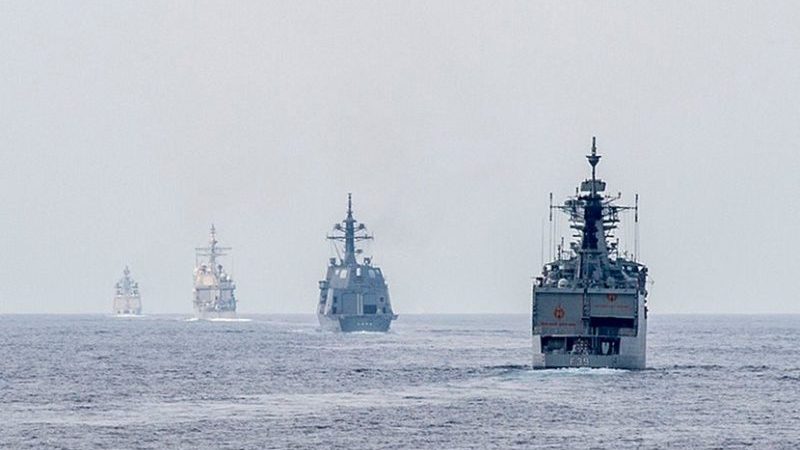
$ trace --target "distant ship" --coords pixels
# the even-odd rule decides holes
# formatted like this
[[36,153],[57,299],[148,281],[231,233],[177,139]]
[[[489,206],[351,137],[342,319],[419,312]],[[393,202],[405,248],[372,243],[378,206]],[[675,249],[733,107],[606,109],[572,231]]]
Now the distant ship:
[[235,285],[231,276],[225,272],[222,265],[218,263],[217,258],[226,255],[225,251],[230,251],[231,247],[220,247],[216,238],[216,228],[212,225],[210,230],[209,247],[196,248],[196,260],[194,272],[194,311],[197,318],[203,319],[226,318],[236,318],[237,301],[234,294]]
[[115,294],[113,302],[113,308],[114,314],[122,316],[131,315],[141,315],[142,308],[139,290],[138,283],[131,278],[128,266],[125,266],[123,273],[123,277],[115,284]]
[[322,329],[347,332],[362,331],[372,331],[385,332],[389,330],[392,321],[398,317],[392,310],[387,286],[381,269],[372,264],[371,258],[365,256],[360,263],[357,256],[363,252],[355,247],[356,242],[373,239],[367,232],[365,225],[356,221],[353,216],[352,205],[352,197],[348,193],[348,206],[347,215],[344,221],[335,225],[333,235],[329,235],[328,239],[337,242],[344,242],[344,255],[343,259],[331,258],[325,279],[319,282],[320,293],[317,311],[318,318]]
[[591,178],[582,182],[574,197],[570,197],[560,206],[551,205],[550,216],[555,208],[569,215],[570,228],[576,232],[568,250],[559,245],[557,258],[544,266],[542,275],[535,279],[532,295],[533,366],[537,368],[596,367],[643,369],[646,363],[647,292],[646,288],[647,268],[638,262],[638,231],[633,256],[619,253],[618,240],[613,236],[623,210],[635,210],[635,220],[638,227],[638,194],[635,206],[621,206],[614,204],[622,195],[612,196],[604,194],[606,183],[596,177],[596,167],[600,160],[593,137],[591,153],[587,158],[592,169]]

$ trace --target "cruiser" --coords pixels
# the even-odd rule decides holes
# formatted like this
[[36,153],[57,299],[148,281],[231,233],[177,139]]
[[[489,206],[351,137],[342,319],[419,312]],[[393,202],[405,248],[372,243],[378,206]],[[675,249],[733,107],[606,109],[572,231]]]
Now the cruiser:
[[116,292],[114,297],[113,306],[114,314],[121,316],[140,315],[142,310],[140,294],[139,293],[138,283],[131,278],[128,266],[125,266],[123,273],[123,277],[115,285]]
[[393,314],[388,292],[388,288],[381,270],[372,264],[371,258],[365,257],[358,261],[357,256],[363,252],[356,248],[356,242],[374,239],[366,230],[366,226],[353,218],[351,194],[348,194],[348,206],[347,215],[344,221],[335,225],[333,235],[328,236],[329,241],[344,242],[344,255],[343,259],[331,258],[325,279],[319,282],[320,293],[317,310],[318,319],[322,328],[326,330],[347,332],[358,331],[373,331],[386,332],[397,315]]
[[550,220],[554,209],[567,213],[575,239],[566,250],[560,245],[554,260],[544,265],[543,274],[535,279],[532,295],[533,368],[596,367],[643,369],[646,363],[647,281],[647,268],[638,262],[638,231],[633,255],[620,254],[618,247],[619,241],[612,235],[620,220],[620,212],[633,209],[638,228],[638,194],[634,206],[615,205],[622,195],[610,196],[604,194],[606,183],[596,177],[596,167],[600,160],[593,137],[591,153],[587,158],[592,170],[591,178],[582,182],[574,197],[568,198],[561,206],[553,206],[551,193]]
[[194,311],[196,317],[202,319],[235,318],[237,301],[234,295],[235,285],[231,276],[225,272],[222,265],[217,261],[218,257],[226,255],[225,251],[231,250],[231,248],[218,246],[215,227],[211,225],[209,243],[208,247],[196,248],[196,260],[194,272]]

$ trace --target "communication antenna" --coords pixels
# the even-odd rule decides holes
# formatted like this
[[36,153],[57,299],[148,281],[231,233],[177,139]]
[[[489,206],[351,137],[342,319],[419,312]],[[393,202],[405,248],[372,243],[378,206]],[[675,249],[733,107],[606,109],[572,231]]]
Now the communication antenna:
[[542,216],[541,222],[540,235],[541,233],[540,259],[541,260],[540,267],[544,267],[544,243],[545,245],[544,231],[545,221],[543,217]]
[[634,239],[634,262],[638,262],[639,256],[639,197],[638,192],[635,196],[635,200],[634,215],[635,219],[634,234],[635,232]]
[[557,214],[554,219],[554,256],[557,254],[558,244],[557,240],[561,234],[559,224],[559,220],[563,220],[562,216],[561,214]]
[[553,194],[554,193],[550,192],[549,197],[550,206],[549,207],[549,239],[548,244],[549,260],[553,260],[553,245],[554,233],[555,227],[553,219]]
[[330,240],[329,243],[331,248],[336,255],[337,259],[340,261],[343,259],[338,245],[336,245],[334,241]]

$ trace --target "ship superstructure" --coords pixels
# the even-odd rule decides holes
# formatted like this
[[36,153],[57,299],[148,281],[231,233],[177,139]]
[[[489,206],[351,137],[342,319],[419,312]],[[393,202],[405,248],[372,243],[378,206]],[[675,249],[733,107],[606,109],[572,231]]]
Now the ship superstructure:
[[582,182],[574,195],[559,206],[551,206],[551,222],[553,210],[560,210],[568,215],[574,239],[567,248],[559,246],[555,259],[545,265],[542,274],[534,282],[532,297],[533,366],[537,368],[578,367],[601,367],[643,369],[646,362],[647,282],[647,268],[638,262],[638,231],[635,254],[620,253],[618,240],[613,233],[620,221],[620,214],[627,210],[633,211],[638,225],[638,194],[635,206],[623,206],[615,204],[622,195],[610,196],[605,194],[606,183],[596,177],[596,169],[601,157],[597,154],[596,143],[593,137],[591,154],[587,156],[592,172],[591,178]]
[[138,283],[131,277],[129,268],[126,266],[123,272],[123,276],[115,285],[115,294],[113,302],[113,308],[114,314],[123,316],[130,315],[140,315],[142,310],[141,300]]
[[225,255],[231,248],[218,246],[215,226],[212,225],[210,230],[209,245],[205,247],[196,248],[196,259],[194,273],[193,305],[196,317],[201,319],[230,318],[236,317],[237,302],[234,293],[236,287],[232,277],[224,269],[218,258]]
[[367,233],[365,225],[356,221],[353,216],[352,205],[352,196],[348,193],[348,206],[346,218],[342,222],[335,224],[333,234],[327,237],[336,244],[344,244],[344,257],[330,259],[325,279],[319,282],[320,293],[317,310],[319,322],[323,329],[348,332],[357,331],[388,331],[392,320],[398,318],[393,312],[386,282],[380,268],[372,264],[371,257],[360,257],[362,251],[356,248],[356,243],[374,238]]

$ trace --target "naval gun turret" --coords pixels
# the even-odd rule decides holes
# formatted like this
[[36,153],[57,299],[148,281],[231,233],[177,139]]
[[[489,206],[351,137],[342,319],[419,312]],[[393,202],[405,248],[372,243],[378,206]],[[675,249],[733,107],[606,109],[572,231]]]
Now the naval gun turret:
[[221,247],[217,241],[216,228],[212,225],[210,231],[208,246],[196,248],[196,259],[194,273],[193,305],[196,318],[202,319],[235,318],[237,303],[234,293],[236,287],[231,275],[226,272],[223,266],[218,260],[221,256],[227,255],[226,251],[230,251],[231,247]]
[[320,293],[318,302],[317,313],[320,324],[323,329],[348,332],[355,331],[388,331],[392,321],[397,318],[392,309],[387,285],[381,269],[373,264],[371,257],[361,257],[362,251],[356,247],[357,243],[374,239],[368,233],[365,225],[356,221],[353,215],[351,194],[348,194],[348,206],[346,218],[342,222],[335,225],[332,233],[326,238],[336,245],[343,246],[344,253],[341,258],[335,257],[330,259],[325,279],[319,282]]
[[622,195],[610,196],[605,194],[606,183],[597,177],[596,169],[601,157],[597,153],[596,142],[593,137],[591,153],[587,158],[592,170],[591,178],[582,182],[573,197],[568,198],[562,205],[553,206],[551,196],[550,219],[554,210],[566,213],[574,235],[569,247],[559,246],[555,258],[544,266],[542,275],[535,279],[532,295],[533,366],[542,368],[559,367],[603,367],[643,369],[646,361],[647,281],[647,267],[638,262],[638,228],[636,232],[634,255],[620,254],[614,232],[620,221],[620,213],[633,210],[638,227],[638,194],[634,206],[624,206],[616,204]]

